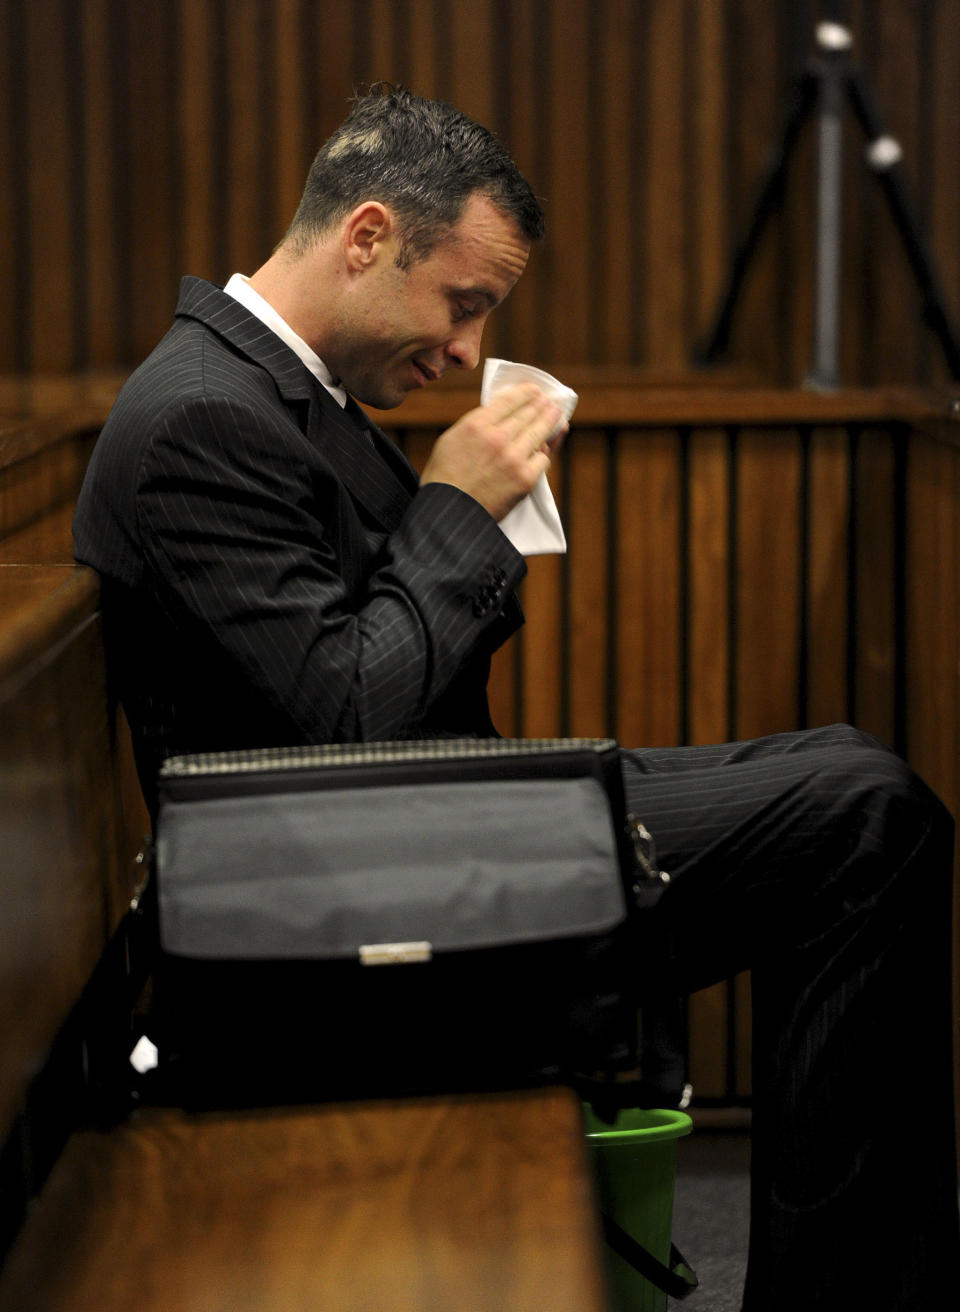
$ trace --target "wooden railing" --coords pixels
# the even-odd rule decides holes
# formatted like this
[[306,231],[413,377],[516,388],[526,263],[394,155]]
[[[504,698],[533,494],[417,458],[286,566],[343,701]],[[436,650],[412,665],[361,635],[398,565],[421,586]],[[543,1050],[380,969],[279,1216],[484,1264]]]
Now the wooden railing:
[[[893,391],[818,393],[696,386],[642,387],[629,371],[567,371],[563,376],[582,393],[575,424],[551,475],[571,543],[567,557],[533,558],[522,592],[529,623],[496,661],[492,689],[496,723],[506,735],[612,734],[628,745],[710,741],[845,719],[874,732],[904,753],[956,811],[958,800],[958,502],[960,495],[960,418],[951,398]],[[80,422],[44,420],[0,431],[0,454],[7,462],[0,486],[0,559],[8,621],[27,569],[69,570],[69,510],[78,475],[113,385],[86,380]],[[696,998],[691,1009],[693,1076],[701,1100],[739,1101],[749,1096],[748,991],[743,979]],[[401,410],[375,415],[419,463],[436,434],[477,401],[476,387],[441,386],[411,397]],[[17,408],[45,411],[70,400],[69,386],[17,384]],[[27,739],[7,734],[13,772]],[[8,701],[4,716],[27,712]],[[81,592],[90,583],[61,581]]]

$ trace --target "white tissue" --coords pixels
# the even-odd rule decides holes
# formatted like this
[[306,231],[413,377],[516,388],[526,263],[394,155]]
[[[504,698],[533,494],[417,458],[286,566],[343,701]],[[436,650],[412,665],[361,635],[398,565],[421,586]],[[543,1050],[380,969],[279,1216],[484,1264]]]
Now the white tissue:
[[[524,555],[565,553],[567,548],[564,532],[546,474],[544,474],[529,495],[508,513],[500,523],[500,528],[516,548]],[[486,404],[502,389],[523,382],[534,382],[553,400],[568,421],[578,402],[578,395],[549,374],[535,367],[490,357],[485,363],[481,389],[481,404]]]

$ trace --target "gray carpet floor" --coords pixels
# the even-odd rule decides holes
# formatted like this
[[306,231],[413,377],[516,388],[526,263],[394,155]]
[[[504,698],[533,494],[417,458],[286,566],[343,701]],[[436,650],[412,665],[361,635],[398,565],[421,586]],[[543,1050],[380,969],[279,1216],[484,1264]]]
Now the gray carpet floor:
[[673,1230],[673,1240],[699,1278],[700,1287],[681,1302],[670,1300],[669,1306],[687,1312],[739,1312],[748,1239],[749,1182],[748,1178],[749,1136],[744,1130],[696,1130],[688,1137],[678,1141]]

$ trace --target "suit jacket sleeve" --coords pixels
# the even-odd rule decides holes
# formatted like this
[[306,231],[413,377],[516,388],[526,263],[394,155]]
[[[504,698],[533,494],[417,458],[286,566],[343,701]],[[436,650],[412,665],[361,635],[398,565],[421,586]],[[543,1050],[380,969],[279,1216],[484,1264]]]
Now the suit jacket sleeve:
[[202,397],[166,409],[141,464],[136,502],[138,532],[160,604],[176,626],[215,644],[241,683],[254,687],[309,741],[378,739],[413,730],[465,661],[501,621],[500,610],[526,569],[523,561],[481,505],[452,487],[433,484],[415,491],[391,532],[373,521],[347,492],[336,469],[293,423],[265,422],[264,412],[227,399]]

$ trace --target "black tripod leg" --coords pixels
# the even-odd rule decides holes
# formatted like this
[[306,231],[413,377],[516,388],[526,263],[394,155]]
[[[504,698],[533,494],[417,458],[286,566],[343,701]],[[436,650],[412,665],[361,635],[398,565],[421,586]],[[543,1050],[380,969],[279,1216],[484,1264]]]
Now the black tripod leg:
[[780,141],[771,156],[755,202],[751,221],[745,234],[735,251],[726,288],[712,331],[697,356],[699,364],[708,364],[719,358],[727,348],[734,314],[750,259],[769,217],[782,197],[790,157],[801,128],[816,99],[817,80],[809,70],[796,80]]
[[[892,152],[889,160],[885,159],[881,150],[874,149],[869,161],[888,202],[894,222],[903,241],[911,268],[921,293],[924,319],[939,339],[952,377],[960,379],[960,346],[949,320],[930,254],[911,206],[898,152]],[[849,76],[847,86],[854,112],[871,146],[875,147],[888,136],[879,111],[861,74],[854,70]]]

